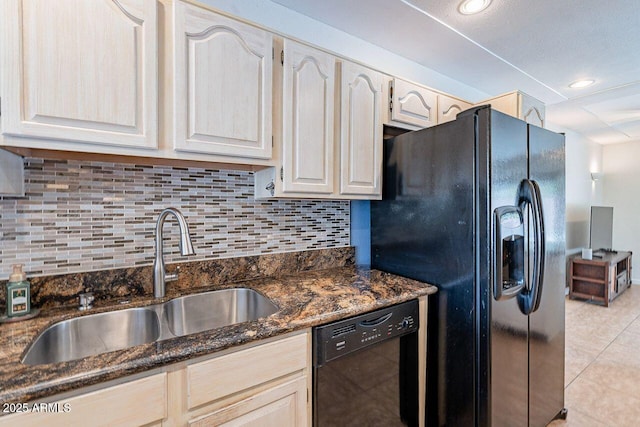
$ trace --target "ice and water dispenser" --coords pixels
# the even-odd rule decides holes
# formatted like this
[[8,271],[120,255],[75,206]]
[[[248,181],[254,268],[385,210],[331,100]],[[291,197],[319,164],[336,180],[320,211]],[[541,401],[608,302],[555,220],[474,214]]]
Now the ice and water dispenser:
[[494,209],[494,227],[495,233],[494,252],[494,299],[499,300],[506,299],[517,295],[525,286],[524,247],[525,243],[523,214],[520,208],[515,206],[505,206]]

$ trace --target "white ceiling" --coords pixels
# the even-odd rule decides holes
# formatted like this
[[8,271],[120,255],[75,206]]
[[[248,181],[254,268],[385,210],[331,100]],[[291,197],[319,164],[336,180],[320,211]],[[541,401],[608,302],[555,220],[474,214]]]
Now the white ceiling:
[[[489,8],[477,15],[465,16],[457,13],[460,0],[271,0],[277,3],[386,49],[487,93],[495,95],[519,89],[547,104],[547,121],[574,130],[601,144],[640,141],[640,3],[636,0],[616,0],[612,2],[592,0],[493,0]],[[572,89],[567,86],[582,77],[596,80],[595,85],[582,89]]]

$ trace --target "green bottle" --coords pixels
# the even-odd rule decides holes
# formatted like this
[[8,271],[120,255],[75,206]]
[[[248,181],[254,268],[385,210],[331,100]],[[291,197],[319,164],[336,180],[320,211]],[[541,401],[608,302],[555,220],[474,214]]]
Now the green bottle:
[[22,264],[14,264],[12,274],[11,274],[7,283],[7,318],[16,317],[29,314],[31,309],[30,302],[30,284],[26,279],[26,274],[24,273]]

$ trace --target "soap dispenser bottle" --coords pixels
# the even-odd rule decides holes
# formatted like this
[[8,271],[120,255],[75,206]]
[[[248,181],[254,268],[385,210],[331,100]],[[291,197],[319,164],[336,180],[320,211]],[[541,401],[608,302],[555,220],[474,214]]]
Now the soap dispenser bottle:
[[22,264],[13,264],[13,272],[12,272],[7,283],[7,316],[8,318],[21,316],[29,314],[31,310],[30,297],[30,284],[26,279],[26,274],[24,273]]

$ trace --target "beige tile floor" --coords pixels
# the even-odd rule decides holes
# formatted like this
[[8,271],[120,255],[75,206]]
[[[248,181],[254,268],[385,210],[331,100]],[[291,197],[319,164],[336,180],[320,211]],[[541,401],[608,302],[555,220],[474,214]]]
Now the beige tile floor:
[[607,307],[578,300],[566,299],[566,337],[565,380],[565,406],[569,409],[567,421],[558,420],[551,423],[551,427],[570,426],[582,427],[601,426],[640,426],[640,285],[633,285]]

